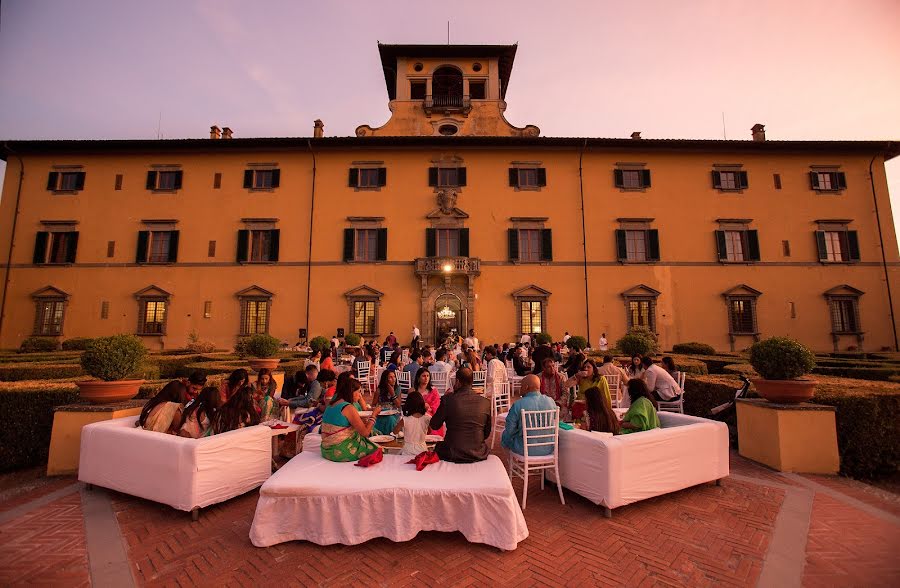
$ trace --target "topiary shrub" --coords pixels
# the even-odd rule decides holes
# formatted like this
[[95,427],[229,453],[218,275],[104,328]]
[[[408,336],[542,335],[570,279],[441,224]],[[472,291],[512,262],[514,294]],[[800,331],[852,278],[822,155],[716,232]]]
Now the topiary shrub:
[[78,337],[63,341],[60,348],[64,351],[84,351],[87,347],[93,340],[92,338],[82,337]]
[[322,336],[317,336],[312,339],[309,343],[313,353],[317,351],[321,352],[323,356],[330,351],[330,340]]
[[624,336],[617,341],[616,346],[619,351],[624,354],[629,356],[640,355],[650,355],[658,351],[658,340],[656,334],[644,327],[634,327]]
[[535,340],[538,345],[544,344],[548,344],[552,343],[552,338],[550,334],[545,332],[541,332],[536,335]]
[[785,337],[774,337],[758,342],[751,346],[749,356],[750,363],[761,377],[768,380],[788,380],[798,378],[811,372],[815,366],[815,356],[807,347],[792,339]]
[[354,333],[350,333],[345,336],[344,340],[347,345],[353,347],[358,346],[361,341],[361,335]]
[[569,349],[581,351],[587,348],[588,343],[585,337],[578,335],[573,335],[567,340],[566,345]]
[[672,347],[672,353],[685,354],[708,355],[714,355],[716,352],[714,348],[708,344],[697,342],[689,342],[676,344]]
[[136,336],[123,334],[94,339],[82,355],[80,363],[84,370],[92,376],[105,381],[123,380],[140,371],[148,352],[140,339]]
[[20,353],[49,352],[56,351],[58,347],[58,342],[56,339],[48,337],[28,337],[22,341],[19,350]]
[[245,354],[255,358],[264,359],[273,358],[280,351],[281,345],[278,339],[268,334],[255,334],[244,340],[243,350]]

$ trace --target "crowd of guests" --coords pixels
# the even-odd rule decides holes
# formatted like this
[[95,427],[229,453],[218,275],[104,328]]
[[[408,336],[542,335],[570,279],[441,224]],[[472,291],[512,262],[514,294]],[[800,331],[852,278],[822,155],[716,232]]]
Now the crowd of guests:
[[[414,328],[414,345],[405,355],[392,331],[380,346],[374,340],[356,348],[351,369],[336,375],[332,355],[338,356],[341,341],[333,339],[331,353],[314,356],[304,370],[286,378],[280,395],[276,395],[276,385],[271,370],[260,369],[252,383],[247,370],[237,369],[218,386],[206,386],[206,378],[201,372],[169,383],[145,405],[136,424],[144,429],[192,438],[219,434],[279,418],[285,406],[290,409],[301,436],[320,426],[322,456],[332,461],[355,461],[380,450],[370,439],[373,435],[391,433],[404,437],[403,453],[416,455],[426,450],[428,434],[441,437],[434,450],[441,460],[464,463],[486,459],[490,451],[486,443],[492,429],[490,393],[496,383],[507,382],[511,372],[521,376],[521,397],[510,407],[501,441],[503,446],[516,453],[523,453],[521,411],[560,409],[561,418],[589,431],[626,434],[659,428],[656,403],[676,399],[682,393],[677,380],[677,367],[669,356],[658,365],[649,357],[633,356],[626,366],[618,366],[608,354],[599,365],[577,347],[564,351],[561,346],[524,339],[518,343],[481,346],[473,330],[467,338],[452,338],[439,347],[421,346]],[[619,419],[613,410],[610,387],[606,376],[617,376],[628,411]],[[364,394],[361,379],[362,361],[384,369],[369,394]],[[456,373],[451,389],[437,390],[432,381],[436,372]],[[473,391],[473,372],[486,370],[486,393]],[[401,393],[398,373],[411,384]],[[544,446],[537,453],[552,451],[552,446]]]

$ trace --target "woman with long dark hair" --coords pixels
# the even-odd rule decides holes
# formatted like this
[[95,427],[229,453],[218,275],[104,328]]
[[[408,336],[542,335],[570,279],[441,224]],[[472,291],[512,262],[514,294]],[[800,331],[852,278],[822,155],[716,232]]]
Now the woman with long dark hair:
[[183,405],[187,398],[187,388],[181,381],[175,380],[165,385],[159,392],[144,405],[137,424],[144,429],[164,433],[177,434],[181,419],[181,413]]
[[639,353],[632,356],[631,361],[629,365],[626,369],[626,373],[629,379],[634,379],[642,377],[645,371],[642,364],[642,357]]
[[376,422],[375,426],[378,431],[385,433],[390,433],[394,428],[399,418],[399,411],[401,407],[401,395],[398,388],[396,374],[394,370],[386,369],[381,375],[374,399],[373,404],[381,407],[381,412],[389,411],[393,411],[393,414],[383,415],[379,416]]
[[246,369],[240,368],[233,371],[229,376],[227,380],[223,381],[220,387],[220,406],[222,406],[241,388],[249,384],[249,374]]
[[198,397],[184,409],[179,428],[179,436],[193,438],[199,438],[209,434],[212,418],[219,404],[219,389],[213,386],[209,386],[202,389]]
[[272,370],[268,368],[260,368],[257,374],[257,378],[254,388],[254,402],[260,416],[261,421],[279,418],[281,412],[279,404],[274,397],[277,386],[272,374]]
[[590,387],[585,392],[586,407],[584,428],[589,431],[598,431],[619,434],[620,430],[619,421],[612,409],[609,400],[602,393],[598,387]]
[[601,373],[593,360],[589,359],[584,361],[580,371],[566,382],[566,387],[576,385],[577,389],[576,396],[570,407],[572,411],[572,417],[576,420],[581,418],[585,408],[585,391],[590,388],[597,387],[605,397],[607,402],[611,404],[609,385],[605,377]]
[[642,379],[630,379],[627,385],[627,390],[631,401],[631,405],[628,411],[623,417],[621,425],[623,434],[650,430],[661,426],[656,410],[650,398],[650,394],[645,383]]
[[260,420],[253,401],[253,386],[245,385],[232,395],[230,399],[215,412],[211,424],[212,434],[218,434],[250,426],[259,424]]
[[[426,411],[429,416],[433,416],[437,411],[440,405],[441,400],[441,396],[437,389],[432,386],[430,372],[427,367],[422,367],[416,373],[410,392],[415,391],[421,394],[426,404]],[[439,430],[429,429],[428,434],[444,435],[445,428],[443,425]]]

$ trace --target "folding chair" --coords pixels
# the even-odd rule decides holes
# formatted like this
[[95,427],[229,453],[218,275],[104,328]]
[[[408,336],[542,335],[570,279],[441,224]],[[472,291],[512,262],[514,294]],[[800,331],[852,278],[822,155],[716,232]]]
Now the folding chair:
[[397,381],[400,389],[401,395],[402,400],[405,401],[410,389],[411,383],[411,376],[410,372],[406,371],[397,371],[395,373],[397,377]]
[[616,409],[620,406],[622,398],[621,394],[620,377],[618,374],[614,374],[610,375],[604,374],[604,378],[606,379],[609,386],[610,393],[611,407]]
[[[509,463],[510,477],[516,476],[523,479],[522,511],[526,508],[529,472],[536,471],[541,471],[541,489],[544,489],[544,472],[550,469],[554,470],[557,482],[557,486],[561,503],[565,505],[558,467],[558,440],[559,408],[541,411],[521,411],[522,432],[524,445],[524,455],[519,455],[512,451],[509,452]],[[531,455],[537,447],[551,447],[553,452],[548,455]]]
[[669,401],[658,401],[657,406],[658,411],[676,412],[679,413],[684,414],[684,410],[683,408],[685,391],[684,390],[684,384],[686,376],[686,372],[677,372],[677,382],[681,390],[681,394]]
[[485,389],[486,375],[486,370],[481,370],[477,371],[473,371],[473,382],[472,386],[474,391],[480,394],[484,394]]
[[449,373],[442,370],[437,370],[430,373],[432,386],[442,395],[445,393],[449,386]]

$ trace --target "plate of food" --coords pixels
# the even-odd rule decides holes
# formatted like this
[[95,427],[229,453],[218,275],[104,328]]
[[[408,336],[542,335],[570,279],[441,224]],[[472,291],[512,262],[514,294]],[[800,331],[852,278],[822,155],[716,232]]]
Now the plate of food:
[[431,434],[433,435],[426,435],[425,438],[426,443],[434,443],[444,440],[442,439],[444,438],[439,435],[435,435]]
[[380,411],[379,416],[391,416],[399,414],[399,411],[395,409],[392,409],[388,410]]
[[389,434],[387,435],[378,435],[369,437],[369,440],[375,443],[389,443],[394,441],[395,437]]
[[363,410],[357,412],[362,417],[368,417],[372,416],[373,412],[373,411],[370,410],[366,411],[361,411]]

